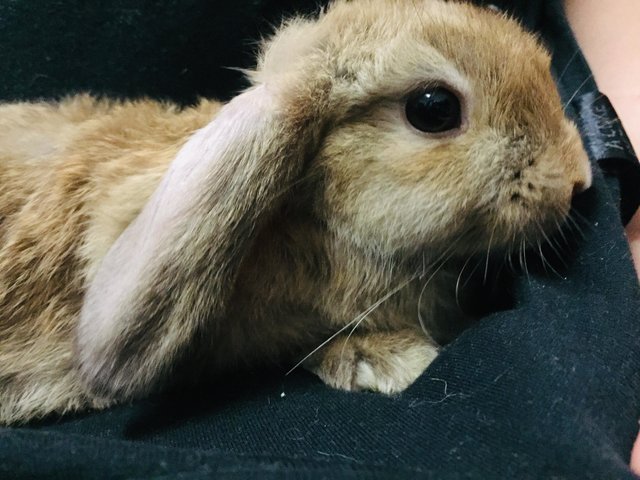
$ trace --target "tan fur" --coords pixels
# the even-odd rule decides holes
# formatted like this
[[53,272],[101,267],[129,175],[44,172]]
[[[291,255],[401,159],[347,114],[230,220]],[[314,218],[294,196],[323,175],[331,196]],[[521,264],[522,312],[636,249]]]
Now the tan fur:
[[[429,327],[435,320],[461,317],[450,294],[456,276],[444,269],[423,289],[437,259],[450,254],[463,259],[473,253],[536,241],[565,219],[573,191],[590,185],[590,171],[575,128],[566,120],[549,71],[549,55],[511,20],[468,5],[430,0],[339,0],[317,20],[294,20],[284,25],[266,46],[251,77],[255,86],[224,107],[209,100],[186,110],[152,101],[108,102],[81,95],[58,103],[0,105],[0,423],[20,422],[54,412],[103,407],[121,399],[143,395],[190,372],[195,378],[270,361],[292,365],[340,328],[344,332],[304,363],[330,385],[345,389],[364,388],[390,393],[402,390],[420,374],[437,353],[435,343],[420,330],[418,311]],[[460,133],[436,138],[413,130],[403,117],[403,99],[416,88],[437,81],[461,93],[466,118]],[[353,319],[363,320],[349,337]]]
[[56,104],[19,104],[0,107],[0,183],[3,187],[0,196],[0,405],[0,421],[9,422],[53,411],[63,411],[89,404],[101,406],[109,402],[88,397],[72,368],[73,331],[84,291],[84,283],[114,241],[142,208],[185,139],[209,120],[219,106],[213,102],[204,102],[196,108],[180,112],[174,107],[143,101],[125,104],[95,100],[82,95]]

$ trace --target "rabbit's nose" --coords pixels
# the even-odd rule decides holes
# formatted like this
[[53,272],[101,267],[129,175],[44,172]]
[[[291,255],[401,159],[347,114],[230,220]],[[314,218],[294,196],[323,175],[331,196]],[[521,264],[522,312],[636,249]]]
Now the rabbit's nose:
[[574,196],[584,192],[585,191],[591,186],[591,180],[589,179],[588,181],[582,180],[576,181],[573,185],[572,196]]
[[573,182],[572,197],[583,192],[590,188],[592,184],[592,172],[590,163],[586,154],[583,154],[580,159],[577,170],[574,175]]

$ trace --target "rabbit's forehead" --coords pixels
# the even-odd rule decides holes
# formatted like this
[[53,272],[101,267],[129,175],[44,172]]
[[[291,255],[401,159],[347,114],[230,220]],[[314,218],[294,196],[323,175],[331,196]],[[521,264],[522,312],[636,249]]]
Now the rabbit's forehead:
[[466,4],[436,0],[337,0],[319,20],[297,19],[286,23],[263,48],[257,70],[250,75],[254,83],[279,83],[289,76],[304,78],[309,88],[320,83],[323,90],[313,96],[320,97],[326,92],[333,96],[336,118],[384,99],[401,98],[417,88],[434,82],[447,84],[463,96],[466,106],[473,109],[475,124],[509,128],[514,124],[547,126],[549,131],[556,129],[562,118],[559,98],[549,70],[549,56],[543,47],[514,21],[486,10]]
[[441,82],[449,84],[464,95],[479,96],[479,104],[503,111],[518,109],[526,116],[538,116],[556,110],[558,100],[549,68],[550,60],[548,53],[533,36],[527,33],[514,21],[491,12],[469,5],[428,0],[415,2],[384,0],[367,10],[363,8],[367,2],[362,1],[344,5],[350,8],[333,20],[336,73],[354,81],[355,87],[374,95],[393,95],[428,82]]
[[347,82],[351,81],[360,91],[383,96],[390,96],[405,93],[430,83],[445,83],[465,93],[470,89],[469,78],[453,61],[447,58],[436,48],[426,43],[411,41],[399,36],[384,43],[369,53],[363,52],[358,55],[347,55],[339,56],[335,65],[337,77],[346,76]]

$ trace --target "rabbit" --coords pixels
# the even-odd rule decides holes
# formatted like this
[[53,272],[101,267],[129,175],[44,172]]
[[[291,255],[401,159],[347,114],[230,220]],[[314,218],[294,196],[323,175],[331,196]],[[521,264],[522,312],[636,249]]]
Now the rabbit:
[[478,253],[504,252],[541,241],[562,226],[573,195],[591,186],[591,169],[575,125],[566,118],[550,72],[550,57],[542,45],[507,16],[471,4],[434,0],[336,0],[315,18],[296,17],[285,22],[261,47],[255,69],[247,72],[251,85],[225,105],[207,98],[188,108],[147,99],[116,101],[80,94],[58,101],[0,105],[0,424],[19,424],[51,414],[103,408],[184,382],[215,381],[222,374],[269,363],[289,368],[300,363],[333,388],[394,394],[403,391],[419,377],[438,354],[437,325],[470,322],[455,300],[460,262]]

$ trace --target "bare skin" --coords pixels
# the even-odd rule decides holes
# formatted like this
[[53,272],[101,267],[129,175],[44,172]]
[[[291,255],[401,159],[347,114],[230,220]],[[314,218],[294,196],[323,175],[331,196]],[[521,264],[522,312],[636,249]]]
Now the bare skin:
[[[640,11],[636,0],[618,0],[614,2],[603,2],[599,0],[565,0],[565,6],[570,23],[580,46],[594,74],[595,79],[601,91],[608,96],[617,112],[628,134],[636,152],[640,152],[640,58],[637,54],[640,49]],[[637,272],[640,279],[640,209],[628,225],[626,231]],[[631,455],[630,462],[631,470],[640,475],[640,435],[636,440]]]
[[[636,152],[640,152],[640,58],[637,54],[640,49],[640,11],[636,0],[618,0],[614,2],[603,2],[596,0],[565,0],[565,5],[571,26],[591,68],[600,90],[608,96],[622,121]],[[637,270],[640,278],[640,212],[637,212],[626,229]]]

